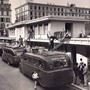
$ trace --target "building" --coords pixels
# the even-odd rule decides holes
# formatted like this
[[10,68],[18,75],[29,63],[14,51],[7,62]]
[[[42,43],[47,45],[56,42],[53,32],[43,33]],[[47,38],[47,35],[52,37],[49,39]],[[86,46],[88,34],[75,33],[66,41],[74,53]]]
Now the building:
[[4,28],[10,25],[9,24],[11,23],[11,4],[9,4],[9,0],[0,0],[0,36],[8,36],[8,33],[6,29]]
[[[90,8],[75,7],[77,6],[74,4],[68,5],[70,6],[64,6],[58,5],[46,4],[36,3],[28,2],[30,3],[26,3],[15,9],[16,11],[16,22],[12,25],[6,28],[9,29],[9,33],[10,37],[13,37],[17,39],[17,41],[20,35],[25,39],[30,38],[30,43],[34,43],[36,45],[40,45],[38,46],[46,45],[44,46],[48,47],[48,43],[49,41],[47,37],[47,35],[48,33],[52,35],[53,33],[58,32],[66,33],[67,31],[67,30],[71,33],[71,37],[70,41],[65,41],[61,49],[65,50],[67,52],[71,53],[71,57],[74,64],[77,62],[79,62],[80,58],[83,58],[86,63],[87,63],[90,58],[89,54],[88,54],[90,50],[90,39],[85,37],[88,36],[90,32],[89,30],[89,26],[88,24],[90,21]],[[59,43],[59,41],[55,41],[55,43]],[[88,27],[86,27],[87,25]],[[33,30],[33,34],[32,32]]]
[[29,2],[27,3],[26,3],[22,5],[19,7],[18,7],[15,9],[16,13],[16,22],[25,21],[26,20],[30,20],[38,18],[45,16],[51,15],[60,16],[65,16],[80,17],[85,17],[85,15],[87,19],[87,15],[90,14],[90,12],[89,8],[84,8],[76,7],[76,5],[74,4],[70,4],[69,6],[65,6],[50,4],[51,3],[47,4],[33,3]]

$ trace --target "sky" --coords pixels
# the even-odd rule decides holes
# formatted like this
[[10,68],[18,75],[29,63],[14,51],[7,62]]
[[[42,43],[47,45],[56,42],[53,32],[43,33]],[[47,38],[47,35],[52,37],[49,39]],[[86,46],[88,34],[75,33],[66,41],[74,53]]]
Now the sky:
[[[52,3],[53,5],[53,3],[57,5],[65,5],[66,7],[67,4],[71,4],[72,3],[77,5],[75,6],[82,7],[88,7],[86,8],[90,7],[90,0],[34,0],[33,2],[39,3],[43,3],[47,4],[48,3]],[[15,20],[15,8],[23,4],[27,1],[31,1],[29,0],[9,0],[9,3],[11,3],[11,7],[12,13],[11,11],[12,15],[12,22],[16,21]]]

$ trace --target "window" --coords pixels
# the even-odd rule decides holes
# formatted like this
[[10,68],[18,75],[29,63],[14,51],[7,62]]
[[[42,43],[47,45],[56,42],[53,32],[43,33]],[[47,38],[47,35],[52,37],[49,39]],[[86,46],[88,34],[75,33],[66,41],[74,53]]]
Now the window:
[[37,15],[37,12],[34,12],[35,16]]
[[42,25],[39,25],[38,28],[38,35],[40,35],[42,30]]
[[32,10],[32,6],[30,6],[31,11]]
[[1,0],[1,4],[3,4],[3,0]]
[[44,10],[44,7],[42,7],[42,10]]
[[48,7],[46,7],[46,10],[48,10]]
[[38,67],[41,69],[43,69],[43,65],[42,61],[39,60]]
[[1,23],[1,27],[2,29],[5,28],[5,24],[3,23]]
[[32,17],[29,18],[32,20]]
[[56,11],[56,8],[54,8],[54,11]]
[[8,50],[10,55],[14,56],[15,55],[13,51],[9,50]]
[[50,11],[52,11],[52,8],[50,8]]
[[6,18],[6,22],[10,22],[10,18]]
[[7,16],[9,16],[9,11],[7,11]]
[[63,8],[61,8],[61,12],[63,12]]
[[30,12],[30,15],[32,15],[32,12]]
[[43,11],[43,16],[45,16],[45,13]]
[[3,11],[1,11],[1,15],[3,15]]
[[39,5],[38,9],[40,10],[41,9]]
[[35,5],[34,8],[35,11],[37,9]]
[[59,11],[60,11],[59,7],[58,10]]
[[46,35],[48,31],[48,24],[45,24],[44,26],[44,30],[43,34],[45,34]]
[[41,17],[41,12],[39,12],[39,17]]

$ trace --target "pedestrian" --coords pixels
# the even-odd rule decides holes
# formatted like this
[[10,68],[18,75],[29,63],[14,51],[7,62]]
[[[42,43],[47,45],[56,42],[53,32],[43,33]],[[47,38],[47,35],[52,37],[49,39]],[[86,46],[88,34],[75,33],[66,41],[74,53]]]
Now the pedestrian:
[[79,68],[78,63],[76,63],[73,69],[74,71],[75,76],[74,80],[74,84],[80,85],[79,84]]
[[19,41],[19,47],[23,46],[23,39],[20,34]]
[[81,64],[84,65],[83,59],[81,57],[80,60],[79,67]]
[[87,67],[85,63],[84,66],[83,70],[84,80],[84,86],[87,86]]
[[79,68],[79,77],[81,81],[82,84],[84,84],[84,77],[83,72],[84,64],[82,60],[83,59],[80,59]]
[[32,77],[34,81],[34,90],[37,90],[37,80],[39,77],[37,72],[35,70],[34,73],[33,72]]

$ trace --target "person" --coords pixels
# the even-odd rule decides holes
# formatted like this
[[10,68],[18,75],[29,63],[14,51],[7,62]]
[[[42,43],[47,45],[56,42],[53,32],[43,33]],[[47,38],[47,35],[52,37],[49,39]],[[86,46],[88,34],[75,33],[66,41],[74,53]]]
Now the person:
[[34,31],[33,29],[29,30],[28,31],[29,35],[27,39],[31,40],[29,39],[34,38],[35,38]]
[[75,76],[74,80],[74,84],[80,85],[79,84],[79,70],[78,63],[76,63],[73,69],[74,71]]
[[66,33],[65,36],[66,34],[65,38],[69,38],[70,39],[71,38],[71,34],[69,30],[68,29]]
[[32,77],[34,81],[34,90],[38,89],[37,88],[37,80],[39,77],[37,72],[35,70],[32,75]]
[[79,67],[79,77],[81,81],[82,84],[84,84],[84,77],[83,73],[84,63],[82,60],[82,57],[80,60]]
[[55,39],[58,40],[57,37],[56,37],[53,35],[49,37],[47,33],[47,37],[49,38],[49,48],[48,49],[49,51],[53,49],[54,47],[54,41]]
[[19,41],[19,47],[23,46],[23,39],[20,34]]
[[85,63],[84,66],[83,70],[84,80],[84,86],[87,86],[87,67]]
[[82,65],[84,65],[83,59],[81,57],[80,60],[79,66]]

